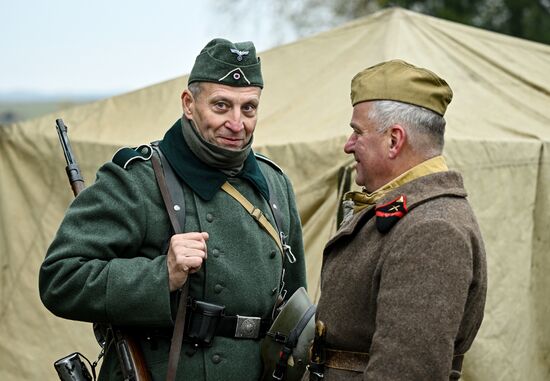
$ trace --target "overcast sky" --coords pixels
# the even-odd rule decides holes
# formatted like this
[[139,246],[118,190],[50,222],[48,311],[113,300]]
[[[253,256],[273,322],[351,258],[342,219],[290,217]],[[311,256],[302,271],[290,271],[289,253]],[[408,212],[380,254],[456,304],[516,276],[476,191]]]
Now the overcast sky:
[[46,94],[88,94],[111,95],[133,90],[176,77],[189,72],[196,56],[202,47],[213,37],[224,37],[234,41],[253,40],[260,51],[292,39],[291,32],[274,34],[270,22],[269,1],[251,1],[252,7],[237,9],[236,14],[227,15],[224,9],[232,5],[231,1],[213,0],[0,0],[0,93],[13,92],[36,92]]

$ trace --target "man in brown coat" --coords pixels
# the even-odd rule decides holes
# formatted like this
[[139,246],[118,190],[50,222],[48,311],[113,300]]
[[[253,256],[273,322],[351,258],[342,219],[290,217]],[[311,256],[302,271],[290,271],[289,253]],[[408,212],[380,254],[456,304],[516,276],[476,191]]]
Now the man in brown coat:
[[320,364],[311,364],[309,377],[315,381],[324,371],[324,380],[447,380],[460,378],[463,355],[470,347],[482,321],[487,286],[485,250],[478,224],[467,199],[461,175],[448,169],[442,156],[445,122],[443,116],[452,98],[452,92],[447,83],[432,72],[395,59],[361,71],[353,78],[351,88],[353,113],[350,125],[353,131],[345,145],[344,152],[354,155],[356,162],[356,183],[364,187],[363,192],[346,193],[344,204],[351,207],[338,232],[325,246],[321,280],[321,294],[316,320],[326,325],[326,339],[316,341],[313,348],[320,349]]

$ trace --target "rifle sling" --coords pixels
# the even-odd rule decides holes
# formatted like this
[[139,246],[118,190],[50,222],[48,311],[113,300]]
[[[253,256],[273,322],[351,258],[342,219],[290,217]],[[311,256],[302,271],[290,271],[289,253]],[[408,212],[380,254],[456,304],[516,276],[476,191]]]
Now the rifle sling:
[[[158,147],[154,145],[156,155],[152,155],[152,161],[153,167],[157,181],[174,233],[178,234],[183,232],[185,217],[185,203],[182,188],[177,179],[171,167]],[[169,354],[166,381],[175,381],[184,333],[186,313],[186,309],[189,286],[188,280],[182,288],[178,303],[174,329],[172,336]]]
[[161,152],[155,148],[155,152],[159,155],[153,155],[151,158],[157,182],[173,229],[175,234],[182,233],[185,219],[185,203],[182,189],[173,171]]

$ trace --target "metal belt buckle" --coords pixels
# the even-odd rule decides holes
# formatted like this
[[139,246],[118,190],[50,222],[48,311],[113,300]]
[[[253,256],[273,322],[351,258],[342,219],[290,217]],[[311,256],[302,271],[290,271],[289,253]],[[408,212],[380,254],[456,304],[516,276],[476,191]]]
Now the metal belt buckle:
[[235,332],[235,338],[239,338],[254,339],[259,337],[260,329],[261,317],[255,317],[243,316],[237,315],[237,322]]

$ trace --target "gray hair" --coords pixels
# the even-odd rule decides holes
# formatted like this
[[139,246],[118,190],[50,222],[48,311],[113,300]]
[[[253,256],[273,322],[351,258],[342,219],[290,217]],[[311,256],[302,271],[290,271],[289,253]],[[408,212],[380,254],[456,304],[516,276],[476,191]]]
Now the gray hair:
[[193,82],[188,85],[188,89],[196,100],[197,96],[198,97],[201,92],[202,88],[200,82]]
[[441,155],[444,144],[444,136],[446,121],[442,116],[428,109],[418,106],[396,101],[384,100],[373,101],[373,106],[370,111],[368,116],[378,124],[377,131],[381,133],[387,131],[392,125],[397,124],[401,125],[406,129],[409,143],[413,150],[426,158],[426,159]]

